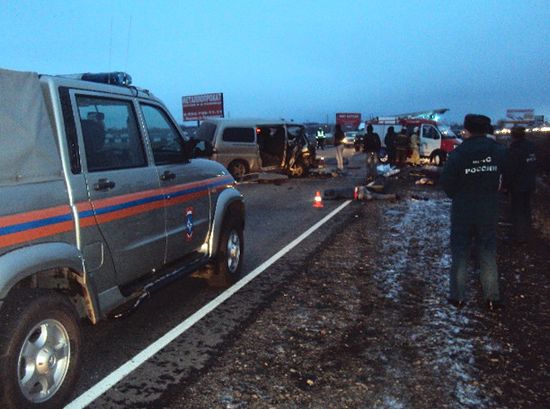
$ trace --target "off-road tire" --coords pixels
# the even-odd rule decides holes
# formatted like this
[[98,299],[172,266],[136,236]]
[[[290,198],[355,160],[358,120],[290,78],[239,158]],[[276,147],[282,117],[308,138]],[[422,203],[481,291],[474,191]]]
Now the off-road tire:
[[[227,287],[235,283],[241,276],[241,272],[242,268],[244,251],[243,228],[243,224],[241,220],[233,215],[229,214],[223,223],[220,235],[217,254],[214,259],[213,268],[213,272],[209,280],[209,285],[215,287]],[[238,255],[235,254],[238,247]],[[237,255],[238,261],[234,260]]]
[[[7,409],[23,408],[50,409],[63,407],[69,394],[73,392],[79,371],[81,340],[81,335],[78,317],[74,308],[67,297],[54,291],[35,289],[21,289],[12,291],[6,300],[1,310],[0,331],[0,407]],[[33,402],[26,397],[20,385],[20,378],[25,370],[23,346],[31,344],[35,346],[42,343],[38,334],[45,335],[36,325],[43,323],[49,329],[54,322],[54,327],[63,329],[68,341],[68,347],[54,356],[50,356],[48,362],[53,362],[54,368],[60,368],[60,374],[55,375],[59,380],[54,380],[57,390],[52,391],[52,396],[41,402],[37,401]],[[57,331],[47,330],[48,337],[44,345],[36,354],[34,374],[39,371],[35,369],[44,365],[43,359],[37,357],[42,353],[47,354],[46,348],[50,345],[52,339],[58,340],[55,336],[49,335]],[[64,357],[69,360],[66,365],[59,359]],[[31,382],[27,379],[21,382]]]

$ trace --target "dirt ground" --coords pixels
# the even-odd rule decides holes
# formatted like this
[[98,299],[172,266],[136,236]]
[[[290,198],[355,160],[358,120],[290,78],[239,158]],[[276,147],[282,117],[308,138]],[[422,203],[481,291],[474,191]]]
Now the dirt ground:
[[[503,241],[509,228],[506,213],[506,197],[502,197],[503,210],[499,228],[498,262],[505,307],[495,312],[488,311],[483,307],[479,281],[472,270],[466,306],[460,311],[447,303],[448,274],[451,260],[448,247],[450,202],[436,186],[419,186],[414,184],[418,170],[409,170],[392,179],[389,190],[401,194],[397,202],[355,202],[348,217],[331,239],[317,249],[292,282],[287,283],[278,296],[252,319],[249,325],[234,334],[231,346],[193,377],[165,407],[202,408],[550,408],[550,256],[550,240],[537,231],[527,245],[516,248]],[[537,220],[544,224],[550,196],[537,196]]]

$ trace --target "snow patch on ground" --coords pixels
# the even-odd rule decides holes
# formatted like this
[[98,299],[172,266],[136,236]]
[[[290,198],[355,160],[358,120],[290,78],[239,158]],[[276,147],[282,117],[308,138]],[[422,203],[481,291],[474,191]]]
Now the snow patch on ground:
[[[389,240],[383,244],[384,265],[391,265],[391,269],[383,269],[375,271],[375,279],[387,298],[397,303],[402,303],[411,297],[418,297],[423,306],[422,324],[418,325],[407,325],[408,338],[416,344],[423,344],[418,350],[423,351],[423,360],[431,367],[436,379],[440,379],[448,390],[447,393],[455,397],[458,404],[470,407],[493,407],[494,403],[483,395],[474,362],[474,345],[471,339],[462,333],[477,323],[462,312],[446,303],[449,283],[448,277],[451,264],[451,258],[449,246],[449,218],[437,218],[433,215],[449,214],[450,201],[445,199],[435,200],[413,200],[406,202],[406,206],[399,205],[385,214],[385,226],[390,226]],[[498,350],[502,348],[487,336],[483,343],[488,351]],[[403,407],[401,403],[388,397],[384,402],[383,407],[398,408]],[[415,280],[412,284],[407,282],[412,276]],[[416,294],[416,290],[424,292]]]

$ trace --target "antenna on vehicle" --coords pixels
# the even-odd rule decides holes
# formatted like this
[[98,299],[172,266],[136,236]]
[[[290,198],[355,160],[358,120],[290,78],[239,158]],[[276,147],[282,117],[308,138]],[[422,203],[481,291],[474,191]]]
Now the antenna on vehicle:
[[109,51],[108,68],[108,72],[112,71],[111,70],[111,66],[112,48],[113,30],[113,18],[111,15],[110,30]]
[[131,29],[132,23],[132,15],[130,15],[129,25],[128,28],[127,43],[126,56],[125,67],[125,71],[127,71],[128,67],[129,50],[130,44]]

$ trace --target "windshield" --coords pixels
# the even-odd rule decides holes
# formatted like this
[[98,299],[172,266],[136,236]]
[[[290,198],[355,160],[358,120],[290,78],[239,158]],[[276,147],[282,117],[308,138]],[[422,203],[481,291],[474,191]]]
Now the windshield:
[[441,133],[443,139],[456,139],[457,137],[455,133],[453,132],[449,126],[442,124],[438,124],[438,127]]
[[288,139],[292,140],[300,136],[305,130],[304,126],[298,125],[287,125]]

